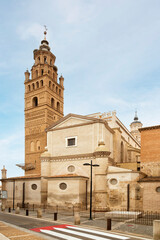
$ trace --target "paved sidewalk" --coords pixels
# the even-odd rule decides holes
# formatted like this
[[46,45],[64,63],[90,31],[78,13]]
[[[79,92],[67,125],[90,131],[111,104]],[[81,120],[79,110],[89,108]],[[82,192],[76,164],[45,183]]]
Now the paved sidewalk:
[[[127,221],[122,222],[118,222],[112,221],[112,231],[117,232],[135,234],[135,236],[142,236],[147,238],[151,238],[153,235],[153,226],[142,225],[138,224],[131,223]],[[104,230],[106,230],[106,224],[107,226],[106,220],[104,216],[104,213],[99,213],[93,214],[93,221],[89,220],[89,216],[88,213],[84,212],[85,213],[81,213],[81,225],[88,226],[90,226],[94,228],[98,228]],[[57,223],[59,222],[63,222],[63,224],[74,224],[74,217],[72,213],[69,215],[65,213],[60,213],[59,211],[58,215],[58,219]],[[53,212],[42,211],[42,218],[40,219],[51,221],[53,221],[54,217],[54,216]],[[34,211],[29,211],[29,217],[37,218],[37,212],[36,210]],[[26,215],[26,211],[21,209],[19,216],[20,215],[24,216]],[[12,238],[10,239],[17,240],[21,240],[20,238],[16,239],[17,238]],[[16,213],[13,210],[11,214],[12,214]],[[24,238],[24,240],[29,239],[31,238]],[[6,208],[6,213],[9,214],[7,210]],[[41,239],[39,238],[35,238],[35,239]],[[4,233],[0,231],[2,234]]]
[[19,228],[13,227],[12,227],[8,224],[0,221],[0,240],[43,240],[47,238],[44,238],[37,236],[31,232],[31,233],[28,231],[24,231],[17,229]]
[[[112,230],[124,233],[138,234],[142,236],[151,237],[153,236],[153,226],[149,226],[145,225],[130,223],[127,219],[126,221],[120,222],[118,222],[112,221]],[[89,214],[85,212],[81,212],[80,217],[81,224],[84,225],[88,226],[97,227],[101,229],[106,230],[107,224],[105,217],[105,213],[101,212],[100,214],[100,212],[93,214],[93,221],[91,220],[89,220]],[[74,224],[74,217],[72,213],[70,211],[70,214],[66,213],[59,212],[57,216],[59,221],[64,222],[70,224]],[[54,217],[54,213],[53,212],[49,212],[45,210],[46,211],[42,211],[42,219],[53,221]],[[37,212],[36,210],[34,211],[29,211],[29,216],[37,218]],[[26,211],[21,209],[20,214],[21,215],[25,216],[26,212]],[[14,211],[11,212],[14,213]]]

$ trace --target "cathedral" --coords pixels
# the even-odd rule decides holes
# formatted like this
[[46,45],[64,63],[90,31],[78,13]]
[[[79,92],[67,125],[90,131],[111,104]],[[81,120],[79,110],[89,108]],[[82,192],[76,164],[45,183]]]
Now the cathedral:
[[92,176],[93,206],[94,210],[123,209],[130,210],[143,209],[144,201],[144,194],[142,181],[146,179],[147,173],[141,169],[141,135],[138,129],[142,128],[142,124],[138,119],[136,111],[134,119],[130,126],[130,131],[127,129],[117,116],[116,111],[103,113],[96,113],[84,116],[71,113],[63,117],[64,97],[64,79],[62,75],[58,78],[58,69],[55,63],[56,57],[50,50],[49,43],[46,39],[47,32],[45,30],[43,39],[39,48],[33,51],[34,59],[34,63],[31,70],[31,76],[28,69],[25,74],[25,163],[16,165],[24,170],[24,176],[18,177],[7,178],[5,168],[2,169],[2,190],[7,192],[8,198],[3,200],[3,204],[10,206],[18,204],[24,206],[25,203],[33,204],[40,206],[43,204],[50,206],[79,206],[79,208],[87,209],[89,204],[91,169],[93,162],[93,172]]

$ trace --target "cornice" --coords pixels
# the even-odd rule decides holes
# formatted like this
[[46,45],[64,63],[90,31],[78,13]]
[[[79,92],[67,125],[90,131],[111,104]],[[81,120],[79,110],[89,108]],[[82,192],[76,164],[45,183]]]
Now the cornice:
[[140,132],[148,130],[160,129],[160,125],[157,125],[148,127],[140,128],[139,130]]
[[75,160],[77,161],[85,159],[85,160],[88,159],[104,158],[108,157],[110,154],[110,152],[95,152],[93,153],[84,154],[72,155],[59,156],[55,157],[40,157],[42,163],[43,162],[47,162],[62,161]]
[[[58,125],[64,121],[70,118],[70,117],[77,118],[85,120],[87,120],[91,121],[85,124],[99,123],[103,123],[108,130],[112,133],[114,133],[114,131],[110,128],[105,120],[95,118],[91,117],[89,117],[81,115],[73,114],[71,113],[62,118],[58,121],[52,125],[47,128],[46,131],[51,131],[49,130],[53,131],[53,129],[52,128]],[[82,126],[82,124],[79,124],[79,126]],[[66,126],[69,127],[74,127],[72,126]],[[55,130],[61,129],[59,128]]]
[[[44,78],[48,77],[50,80],[60,88],[64,90],[64,87],[60,85],[57,81],[53,80],[53,78],[46,73],[46,74],[41,75],[43,76],[39,76],[33,79],[29,79],[29,81],[24,81],[24,84],[27,85],[34,82],[36,83],[38,81],[44,80]],[[43,87],[45,87],[44,85]],[[42,88],[41,86],[40,88]]]

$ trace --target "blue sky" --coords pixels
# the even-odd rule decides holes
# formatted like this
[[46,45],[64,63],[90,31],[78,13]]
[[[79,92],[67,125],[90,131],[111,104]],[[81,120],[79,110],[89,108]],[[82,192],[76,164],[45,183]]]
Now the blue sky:
[[44,0],[11,0],[1,1],[0,16],[0,154],[0,165],[1,169],[5,165],[8,171],[8,177],[19,175],[23,175],[23,171],[16,167],[15,164],[24,162],[24,73],[27,68],[30,70],[33,63],[33,50],[39,47],[40,42],[43,38],[43,25],[47,25],[48,29],[47,39],[49,40],[51,50],[56,56],[56,64],[58,67],[59,76],[62,73],[65,79],[64,113],[65,115],[71,112],[83,115],[96,112],[106,112],[116,110],[119,118],[128,128],[133,119],[135,109],[137,109],[139,118],[145,126],[158,125],[160,117],[160,28],[160,0]]

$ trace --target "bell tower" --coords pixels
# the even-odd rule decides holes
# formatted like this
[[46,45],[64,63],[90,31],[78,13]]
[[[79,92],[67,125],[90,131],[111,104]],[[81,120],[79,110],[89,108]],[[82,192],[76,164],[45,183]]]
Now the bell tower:
[[137,114],[137,111],[135,111],[135,115],[134,120],[130,125],[130,130],[131,134],[135,137],[138,142],[141,143],[141,134],[139,130],[137,129],[142,128],[143,124],[139,121]]
[[22,167],[25,171],[25,175],[41,175],[41,170],[40,157],[41,153],[45,151],[45,147],[47,144],[47,136],[45,130],[49,125],[63,117],[63,102],[64,85],[63,87],[64,78],[61,76],[57,82],[58,74],[58,69],[55,65],[56,56],[50,51],[49,42],[46,40],[47,28],[44,32],[44,40],[42,40],[39,49],[35,49],[33,52],[34,58],[34,63],[31,70],[31,79],[28,69],[25,73],[25,132],[25,166]]

